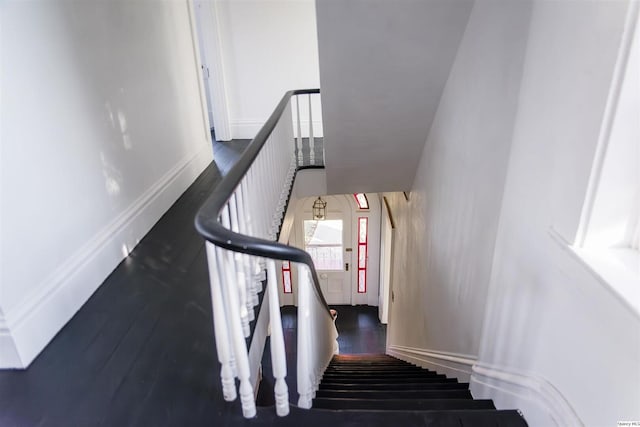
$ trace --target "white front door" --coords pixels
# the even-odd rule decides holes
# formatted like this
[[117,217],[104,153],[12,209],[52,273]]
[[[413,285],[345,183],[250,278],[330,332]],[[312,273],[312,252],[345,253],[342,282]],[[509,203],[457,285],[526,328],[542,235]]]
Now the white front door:
[[[351,235],[352,220],[349,208],[339,211],[328,211],[325,220],[314,220],[310,211],[306,212],[300,226],[300,230],[304,240],[304,249],[311,254],[319,277],[321,287],[328,304],[335,305],[343,304],[350,305],[352,301],[352,279],[353,273]],[[328,206],[340,206],[335,197],[327,196]]]

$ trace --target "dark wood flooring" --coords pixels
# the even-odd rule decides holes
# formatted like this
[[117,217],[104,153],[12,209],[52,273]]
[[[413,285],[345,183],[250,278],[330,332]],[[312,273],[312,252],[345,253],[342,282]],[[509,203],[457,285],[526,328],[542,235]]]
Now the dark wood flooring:
[[[214,340],[206,261],[203,241],[194,229],[193,219],[198,208],[224,173],[230,169],[248,141],[213,144],[216,163],[209,166],[163,217],[30,366],[24,371],[0,371],[0,427],[171,426],[269,425],[273,423],[299,426],[297,418],[278,419],[270,412],[261,412],[258,420],[242,421],[238,402],[223,402]],[[382,352],[384,348],[384,329],[376,321],[375,311],[370,308],[338,307],[341,352]],[[295,316],[287,317],[285,309],[285,336],[295,338]],[[334,416],[325,414],[316,418],[318,423],[335,422]],[[302,416],[309,413],[295,409],[294,413]],[[288,344],[288,354],[294,352]]]

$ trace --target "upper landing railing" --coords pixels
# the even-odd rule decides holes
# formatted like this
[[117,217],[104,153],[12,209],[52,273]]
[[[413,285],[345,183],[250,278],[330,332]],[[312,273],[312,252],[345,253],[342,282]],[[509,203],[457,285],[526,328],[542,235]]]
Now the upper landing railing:
[[[289,413],[289,400],[286,382],[286,361],[278,292],[276,260],[285,260],[298,263],[297,377],[298,407],[309,408],[322,375],[332,356],[337,350],[337,332],[330,312],[322,293],[312,259],[306,251],[276,242],[298,167],[322,165],[322,152],[317,151],[317,123],[314,130],[314,116],[319,117],[319,89],[291,90],[284,95],[271,115],[236,163],[200,209],[195,220],[197,230],[206,240],[217,353],[221,366],[221,378],[225,400],[230,401],[240,395],[243,414],[247,419],[256,415],[255,399],[258,373],[268,328],[271,332],[270,346],[275,387],[276,413],[282,417]],[[265,279],[267,288],[257,316],[254,310]],[[250,334],[249,323],[255,319],[257,323],[248,349],[246,341]],[[235,378],[239,379],[239,388],[237,392]],[[294,101],[296,114],[291,114]],[[301,116],[306,111],[306,122]]]

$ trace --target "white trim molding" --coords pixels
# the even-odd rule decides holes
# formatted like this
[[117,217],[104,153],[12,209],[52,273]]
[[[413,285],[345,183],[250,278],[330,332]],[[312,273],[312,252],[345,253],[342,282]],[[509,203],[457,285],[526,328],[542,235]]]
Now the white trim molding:
[[426,368],[431,368],[450,377],[454,377],[463,382],[469,382],[472,371],[472,368],[477,359],[475,356],[457,353],[440,351],[397,345],[391,345],[388,349],[387,353],[404,361]]
[[583,422],[562,393],[549,381],[541,377],[530,374],[483,363],[478,363],[473,366],[471,381],[471,390],[474,398],[492,398],[498,409],[511,409],[515,406],[522,411],[527,422],[532,425],[583,426]]
[[26,368],[99,287],[105,279],[130,252],[168,209],[193,182],[212,160],[212,149],[207,140],[198,150],[179,161],[127,208],[90,239],[44,280],[22,302],[0,317],[0,368]]
[[16,367],[21,365],[20,357],[14,342],[10,334],[10,331],[3,314],[0,310],[0,367],[4,366],[11,367]]

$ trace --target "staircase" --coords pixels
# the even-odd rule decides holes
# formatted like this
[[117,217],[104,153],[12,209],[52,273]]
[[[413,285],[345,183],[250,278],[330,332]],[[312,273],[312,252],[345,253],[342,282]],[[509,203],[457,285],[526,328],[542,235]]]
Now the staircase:
[[527,426],[526,422],[517,410],[496,410],[492,400],[479,400],[472,397],[467,384],[426,369],[421,368],[387,355],[335,355],[326,371],[313,402],[313,409],[367,412],[376,411],[384,415],[385,420],[393,417],[394,425],[412,425],[499,426]]

